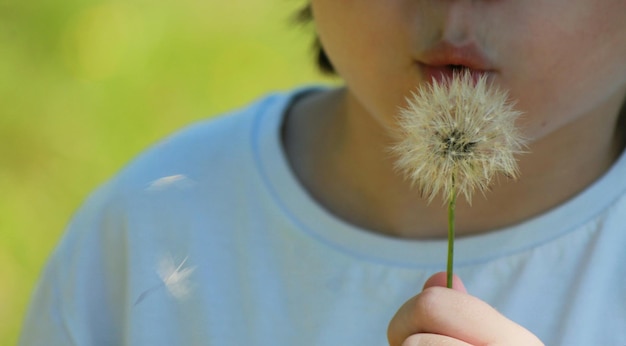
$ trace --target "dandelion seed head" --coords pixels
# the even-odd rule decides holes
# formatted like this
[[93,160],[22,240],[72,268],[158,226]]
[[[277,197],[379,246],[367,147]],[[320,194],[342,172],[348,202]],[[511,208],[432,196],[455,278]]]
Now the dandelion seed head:
[[486,191],[498,173],[515,179],[519,174],[515,155],[522,152],[525,142],[515,125],[515,121],[521,113],[515,110],[506,92],[487,84],[486,77],[482,75],[476,83],[468,70],[464,73],[454,74],[452,79],[440,83],[436,81],[420,88],[407,99],[407,106],[399,112],[400,141],[392,148],[397,157],[396,165],[430,202],[441,192],[445,199],[453,189],[453,183],[457,194],[462,194],[470,203],[474,191]]

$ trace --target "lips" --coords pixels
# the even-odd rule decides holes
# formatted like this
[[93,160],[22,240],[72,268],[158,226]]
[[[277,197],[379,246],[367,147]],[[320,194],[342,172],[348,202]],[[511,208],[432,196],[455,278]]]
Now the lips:
[[417,63],[426,82],[436,81],[440,83],[450,79],[455,73],[470,72],[475,82],[485,74],[488,78],[496,71],[494,66],[482,51],[475,44],[468,44],[460,46],[455,45],[445,42],[440,42],[439,44],[424,52],[417,58]]

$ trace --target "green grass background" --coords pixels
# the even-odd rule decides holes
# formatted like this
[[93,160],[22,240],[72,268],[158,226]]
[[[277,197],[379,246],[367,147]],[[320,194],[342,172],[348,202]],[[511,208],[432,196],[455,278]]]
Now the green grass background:
[[289,20],[305,0],[123,0],[116,1],[74,0],[0,0],[0,345],[15,345],[29,298],[45,261],[56,244],[73,212],[93,189],[113,174],[141,150],[160,138],[193,121],[243,105],[269,91],[285,89],[305,83],[329,82],[316,72],[310,50],[312,29],[295,26]]

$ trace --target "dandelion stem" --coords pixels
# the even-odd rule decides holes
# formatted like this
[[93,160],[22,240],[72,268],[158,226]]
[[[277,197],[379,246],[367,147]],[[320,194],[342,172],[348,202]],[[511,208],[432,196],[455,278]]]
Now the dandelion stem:
[[448,204],[448,243],[447,266],[447,287],[452,289],[453,275],[454,244],[455,234],[455,210],[457,193],[456,192],[455,178],[455,174],[452,174],[451,179],[451,186]]

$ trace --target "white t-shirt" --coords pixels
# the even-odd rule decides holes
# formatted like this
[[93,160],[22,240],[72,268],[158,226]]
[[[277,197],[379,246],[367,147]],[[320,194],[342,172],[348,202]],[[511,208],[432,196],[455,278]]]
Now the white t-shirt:
[[[397,308],[420,290],[427,277],[445,268],[446,242],[401,240],[372,233],[341,221],[313,201],[290,170],[279,140],[284,111],[298,92],[271,95],[242,110],[209,122],[199,123],[157,144],[92,195],[75,217],[43,273],[26,320],[21,343],[27,345],[386,345],[386,327]],[[469,291],[539,336],[548,345],[626,345],[626,155],[601,179],[567,203],[527,222],[491,233],[457,239],[455,268]]]

